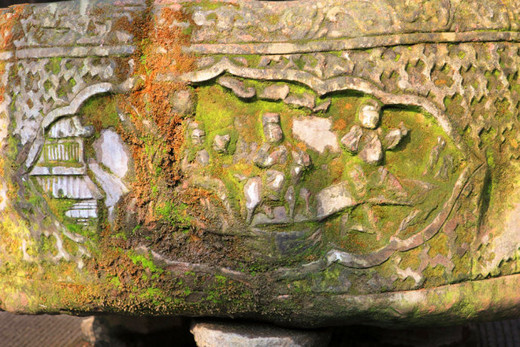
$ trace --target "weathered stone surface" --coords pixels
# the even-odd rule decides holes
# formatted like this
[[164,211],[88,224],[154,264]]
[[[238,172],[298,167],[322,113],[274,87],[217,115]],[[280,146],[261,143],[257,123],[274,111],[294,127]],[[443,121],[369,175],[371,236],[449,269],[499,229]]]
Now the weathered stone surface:
[[517,1],[487,1],[484,5],[469,1],[388,1],[366,2],[335,0],[276,2],[262,1],[146,3],[132,0],[105,2],[96,0],[15,7],[0,12],[0,215],[0,309],[23,312],[56,312],[65,308],[79,312],[107,311],[131,314],[244,317],[300,326],[316,326],[363,321],[401,324],[455,321],[462,318],[514,313],[518,303],[518,207],[520,203],[519,172],[519,22]]
[[244,186],[245,206],[248,216],[245,220],[250,221],[252,217],[254,211],[261,201],[262,193],[262,182],[260,177],[255,177],[248,180]]
[[195,130],[194,128],[191,134],[191,138],[194,145],[203,145],[205,140],[205,137],[206,135],[204,130],[196,128]]
[[313,109],[315,105],[315,99],[313,95],[309,93],[305,93],[300,95],[294,94],[289,94],[284,100],[284,102],[290,105],[297,107],[303,107],[311,109]]
[[204,166],[208,165],[210,161],[210,156],[206,149],[197,152],[197,156],[196,158],[197,162]]
[[307,117],[303,118],[294,119],[292,130],[295,136],[303,141],[312,148],[321,153],[323,153],[327,147],[330,151],[335,152],[339,151],[336,134],[330,130],[332,124],[330,119],[315,117]]
[[231,89],[237,96],[244,99],[248,99],[252,98],[256,95],[256,91],[254,87],[248,87],[246,88],[243,82],[237,79],[230,77],[220,77],[217,82],[224,87]]
[[286,84],[275,84],[267,87],[259,94],[259,98],[263,99],[276,101],[285,99],[289,93],[290,90],[288,85]]
[[170,102],[172,106],[174,112],[185,116],[193,114],[195,110],[195,97],[194,93],[190,90],[181,90],[174,92],[170,98]]
[[216,135],[214,139],[213,145],[213,149],[217,152],[221,153],[225,153],[227,151],[227,147],[231,139],[229,134],[224,134],[226,135]]
[[370,101],[361,105],[359,111],[358,117],[361,122],[361,126],[368,129],[375,129],[378,125],[380,118],[380,114],[381,110],[379,104],[374,101]]
[[331,99],[327,99],[327,100],[319,104],[318,106],[314,107],[313,111],[316,112],[326,112],[330,106],[332,102]]
[[347,150],[354,154],[358,152],[359,146],[360,141],[363,134],[362,130],[361,129],[358,125],[354,125],[346,135],[342,137],[341,142],[345,147]]
[[386,135],[384,139],[384,147],[387,149],[391,150],[398,146],[398,145],[404,137],[408,135],[408,129],[401,123],[399,127],[399,128],[390,129],[388,133]]
[[327,344],[330,337],[328,333],[286,329],[260,324],[206,323],[196,323],[191,327],[191,331],[195,338],[198,347],[212,347],[216,346],[229,347],[241,346],[248,347],[265,347],[269,346],[292,347],[314,347],[323,346]]
[[343,183],[335,185],[326,188],[317,193],[316,197],[317,205],[317,218],[322,219],[331,215],[348,207],[354,206],[357,204],[349,190],[347,185]]
[[262,121],[264,133],[265,139],[266,137],[267,142],[272,143],[276,143],[282,140],[283,134],[280,124],[280,115],[275,113],[267,113],[262,116]]
[[106,194],[105,200],[105,204],[108,209],[108,218],[110,222],[114,222],[114,208],[115,206],[123,195],[130,191],[122,181],[120,176],[107,172],[97,163],[93,161],[89,163],[89,168],[93,173],[97,181]]
[[102,131],[98,140],[95,141],[93,145],[96,152],[96,157],[99,162],[105,166],[115,175],[120,178],[124,178],[128,172],[130,161],[128,154],[128,150],[121,138],[116,132],[111,129],[107,129]]
[[[266,173],[266,188],[276,193],[279,193],[282,189],[285,181],[285,177],[283,173],[279,171],[275,170],[267,170]],[[275,194],[275,198],[276,200],[276,196]]]
[[369,134],[359,153],[360,158],[367,163],[377,165],[382,161],[383,157],[383,149],[382,144],[376,134],[372,133],[373,134]]

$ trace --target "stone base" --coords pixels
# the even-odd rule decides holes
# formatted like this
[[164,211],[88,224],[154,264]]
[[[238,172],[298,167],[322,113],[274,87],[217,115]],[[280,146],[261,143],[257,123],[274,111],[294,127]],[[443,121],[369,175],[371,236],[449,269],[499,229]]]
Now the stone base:
[[198,347],[260,347],[276,346],[291,347],[300,347],[327,346],[330,339],[330,333],[326,331],[320,331],[288,329],[264,324],[256,323],[215,323],[196,322],[192,324],[191,331],[194,336]]

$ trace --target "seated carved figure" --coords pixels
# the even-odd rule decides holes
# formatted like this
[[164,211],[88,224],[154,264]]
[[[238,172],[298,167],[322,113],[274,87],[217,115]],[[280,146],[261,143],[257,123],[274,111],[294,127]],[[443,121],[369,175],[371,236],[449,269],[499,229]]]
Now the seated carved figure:
[[520,244],[519,132],[519,4],[514,1],[411,1],[303,0],[285,2],[261,1],[163,1],[117,0],[17,6],[1,11],[0,186],[0,309],[21,312],[109,312],[160,315],[248,317],[287,325],[315,327],[361,321],[398,324],[457,321],[468,318],[493,318],[518,307],[518,251]]

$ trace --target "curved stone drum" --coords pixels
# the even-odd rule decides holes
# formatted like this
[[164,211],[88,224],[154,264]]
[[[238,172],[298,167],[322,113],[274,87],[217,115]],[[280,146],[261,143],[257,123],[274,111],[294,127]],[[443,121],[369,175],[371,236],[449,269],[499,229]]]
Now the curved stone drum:
[[314,327],[355,322],[423,324],[519,314],[520,183],[520,111],[520,2],[456,0],[418,1],[301,0],[288,2],[236,1],[159,1],[119,0],[111,2],[81,1],[58,4],[15,6],[1,12],[0,187],[0,308],[23,313],[58,312],[247,317],[290,325]]

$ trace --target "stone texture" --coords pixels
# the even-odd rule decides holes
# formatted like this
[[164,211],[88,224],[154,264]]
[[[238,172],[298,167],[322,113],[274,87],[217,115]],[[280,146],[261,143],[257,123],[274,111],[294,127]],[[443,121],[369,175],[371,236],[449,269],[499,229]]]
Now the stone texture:
[[210,156],[206,149],[200,150],[202,151],[197,152],[196,161],[203,166],[205,166],[209,164],[210,162]]
[[99,139],[94,142],[94,147],[96,151],[96,157],[99,162],[105,166],[115,175],[120,178],[124,178],[128,171],[130,158],[129,160],[128,150],[119,135],[113,129],[108,129],[101,131]]
[[290,105],[297,107],[302,107],[310,109],[313,109],[315,105],[315,99],[313,95],[309,93],[304,93],[300,95],[294,94],[289,94],[284,100],[284,102]]
[[330,119],[317,117],[305,117],[301,118],[293,119],[293,125],[292,130],[294,135],[308,145],[308,146],[321,153],[327,148],[332,152],[338,152],[339,150],[336,134],[331,131],[332,124]]
[[180,90],[173,93],[170,98],[170,104],[171,102],[173,112],[177,113],[181,115],[186,116],[193,114],[195,110],[195,96],[193,91],[189,90]]
[[358,125],[354,125],[346,135],[342,137],[341,142],[345,147],[348,151],[354,154],[358,152],[359,146],[360,141],[363,134],[362,130]]
[[317,212],[317,218],[322,219],[327,217],[348,207],[354,206],[357,204],[349,190],[348,186],[344,183],[339,184],[333,185],[322,190],[316,194]]
[[285,181],[285,177],[283,173],[279,171],[275,170],[267,170],[266,173],[266,188],[270,190],[276,194],[272,196],[273,199],[277,199],[279,198],[277,194],[281,191],[283,187]]
[[327,344],[330,338],[328,333],[287,329],[261,324],[206,323],[196,323],[191,326],[191,331],[195,338],[198,347],[212,347],[216,346],[227,347],[243,346],[260,347],[276,346],[285,347],[314,347],[323,346]]
[[409,130],[405,127],[403,123],[401,123],[399,127],[399,128],[390,129],[387,134],[386,134],[383,142],[386,149],[391,150],[397,147],[398,145],[404,137],[408,135]]
[[191,137],[191,138],[194,145],[202,145],[204,144],[206,135],[204,130],[196,128],[192,130]]
[[97,181],[100,185],[105,193],[105,204],[108,209],[108,218],[110,222],[114,222],[114,210],[115,206],[123,195],[129,192],[129,190],[126,186],[121,179],[123,176],[107,172],[97,163],[94,161],[89,162],[89,168],[94,174]]
[[261,201],[262,191],[262,181],[260,177],[255,177],[249,179],[244,186],[245,206],[247,210],[247,216],[246,220],[251,221],[255,208],[259,205]]
[[380,118],[381,109],[378,103],[374,101],[368,101],[360,106],[358,116],[362,127],[369,129],[375,129],[378,125]]
[[383,159],[383,150],[381,142],[376,134],[369,134],[359,153],[360,158],[367,163],[375,165],[380,164]]
[[214,139],[213,146],[213,148],[216,152],[221,153],[226,153],[227,151],[227,147],[231,139],[229,134],[224,134],[226,135],[216,135]]
[[265,138],[267,142],[272,143],[276,143],[281,141],[283,137],[283,133],[280,124],[280,115],[275,113],[267,113],[262,116],[263,129]]
[[275,161],[269,154],[271,147],[267,142],[260,147],[253,160],[256,165],[261,168],[267,168],[275,164]]
[[[250,317],[301,326],[316,326],[356,321],[422,324],[499,314],[519,303],[517,266],[519,189],[514,183],[519,173],[518,74],[518,3],[491,0],[483,4],[453,0],[352,2],[333,0],[279,2],[253,1],[146,4],[131,0],[106,3],[96,1],[33,5],[4,11],[0,16],[3,33],[0,110],[2,246],[0,264],[9,264],[9,273],[33,280],[14,283],[9,275],[0,289],[2,309],[24,312],[56,312],[66,307],[73,311],[160,312],[170,315]],[[112,126],[132,151],[127,158],[140,158],[135,168],[130,164],[124,180],[129,196],[116,195],[115,173],[101,162],[92,143]],[[357,127],[341,144],[351,151],[321,152],[308,144],[314,134],[294,135],[294,121],[316,117],[331,121],[318,141],[340,137]],[[136,50],[132,43],[133,20],[151,13],[152,29]],[[261,92],[275,84],[290,88],[282,103],[257,99],[248,85]],[[283,120],[283,136],[265,136],[262,115],[276,111]],[[164,103],[176,93],[169,89],[182,88],[193,92],[193,108]],[[214,147],[216,134],[228,134],[237,143]],[[268,185],[282,172],[285,183],[277,194]],[[169,105],[185,113],[185,117],[171,117]],[[77,290],[96,298],[87,303]],[[160,71],[149,71],[156,64],[165,64]],[[411,132],[405,136],[399,121]],[[171,42],[153,42],[159,37]]]
[[230,89],[239,97],[245,99],[249,99],[253,98],[256,94],[255,88],[251,87],[246,88],[242,81],[231,77],[220,77],[217,82],[224,87]]
[[313,111],[316,112],[326,112],[329,108],[332,102],[331,99],[327,99],[327,100],[319,104],[318,106],[314,107]]
[[259,94],[259,98],[263,99],[276,101],[285,99],[289,93],[290,90],[288,85],[286,84],[275,84],[267,87]]

